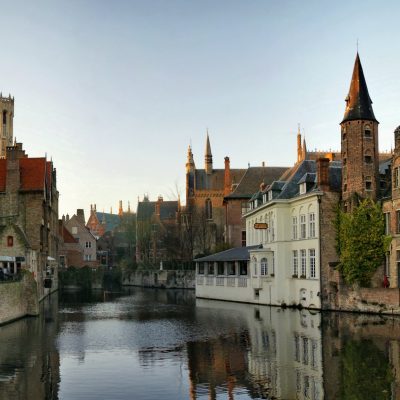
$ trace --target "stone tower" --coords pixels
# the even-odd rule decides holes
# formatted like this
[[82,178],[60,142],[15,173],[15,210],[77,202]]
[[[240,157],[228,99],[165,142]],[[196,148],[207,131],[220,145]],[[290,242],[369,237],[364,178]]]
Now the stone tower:
[[4,97],[0,92],[1,121],[3,122],[0,125],[0,136],[1,140],[0,151],[0,158],[6,158],[6,146],[13,146],[13,128],[14,106],[14,98],[9,95],[9,97]]
[[357,53],[348,95],[345,100],[346,106],[344,117],[341,123],[341,145],[342,167],[342,197],[345,208],[351,207],[352,199],[354,194],[358,194],[361,198],[369,198],[376,199],[379,191],[379,163],[378,140],[378,122],[375,117],[373,112],[372,105],[359,56]]

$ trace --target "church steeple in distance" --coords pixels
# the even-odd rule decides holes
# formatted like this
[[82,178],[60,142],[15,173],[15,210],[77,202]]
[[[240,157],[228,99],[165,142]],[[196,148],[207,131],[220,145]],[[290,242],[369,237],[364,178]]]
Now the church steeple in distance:
[[357,51],[349,92],[345,100],[346,102],[346,107],[343,122],[354,120],[364,120],[377,121],[374,115],[371,98],[370,98],[359,55]]

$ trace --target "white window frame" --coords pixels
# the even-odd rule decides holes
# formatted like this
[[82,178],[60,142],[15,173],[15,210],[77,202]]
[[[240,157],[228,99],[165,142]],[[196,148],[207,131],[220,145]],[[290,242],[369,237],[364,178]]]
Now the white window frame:
[[293,275],[299,276],[298,275],[298,250],[293,250],[292,253],[292,267]]
[[292,238],[293,240],[297,240],[298,238],[298,223],[297,216],[293,216],[292,219]]
[[263,257],[260,262],[261,270],[261,276],[267,276],[268,274],[268,259],[265,257]]
[[309,214],[309,237],[311,238],[315,238],[316,236],[316,226],[315,222],[316,218],[315,217],[315,213],[313,212]]
[[301,249],[300,252],[300,258],[301,276],[307,276],[307,254],[305,249]]
[[305,214],[301,214],[300,217],[300,238],[302,239],[306,239],[306,216]]
[[316,254],[315,249],[309,249],[309,256],[310,274],[310,278],[316,278]]

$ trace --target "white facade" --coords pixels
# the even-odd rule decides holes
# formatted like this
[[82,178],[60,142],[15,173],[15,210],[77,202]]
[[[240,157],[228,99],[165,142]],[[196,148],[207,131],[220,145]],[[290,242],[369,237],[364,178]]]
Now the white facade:
[[[261,245],[249,251],[250,256],[246,271],[243,266],[244,262],[224,262],[223,267],[221,262],[198,263],[196,273],[196,297],[264,304],[293,306],[298,305],[309,308],[321,308],[320,293],[320,259],[319,198],[323,192],[314,191],[288,199],[268,200],[268,193],[264,195],[264,203],[252,209],[245,215],[246,221],[247,246]],[[264,223],[268,224],[268,229],[254,229],[254,223]]]

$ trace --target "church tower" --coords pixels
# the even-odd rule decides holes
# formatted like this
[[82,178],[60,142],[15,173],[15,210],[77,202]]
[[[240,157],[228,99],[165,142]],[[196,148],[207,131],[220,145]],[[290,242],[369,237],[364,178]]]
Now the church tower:
[[379,161],[378,138],[378,122],[375,117],[372,107],[372,103],[368,90],[359,56],[357,53],[348,95],[345,100],[346,106],[344,117],[341,123],[341,146],[342,168],[342,198],[344,202],[345,208],[351,205],[353,195],[356,193],[363,198],[371,198],[376,201],[379,189]]
[[13,146],[13,128],[14,106],[14,97],[8,96],[10,97],[3,97],[2,93],[0,93],[0,101],[1,119],[2,123],[0,125],[0,139],[1,137],[0,146],[0,158],[6,158],[6,146]]

